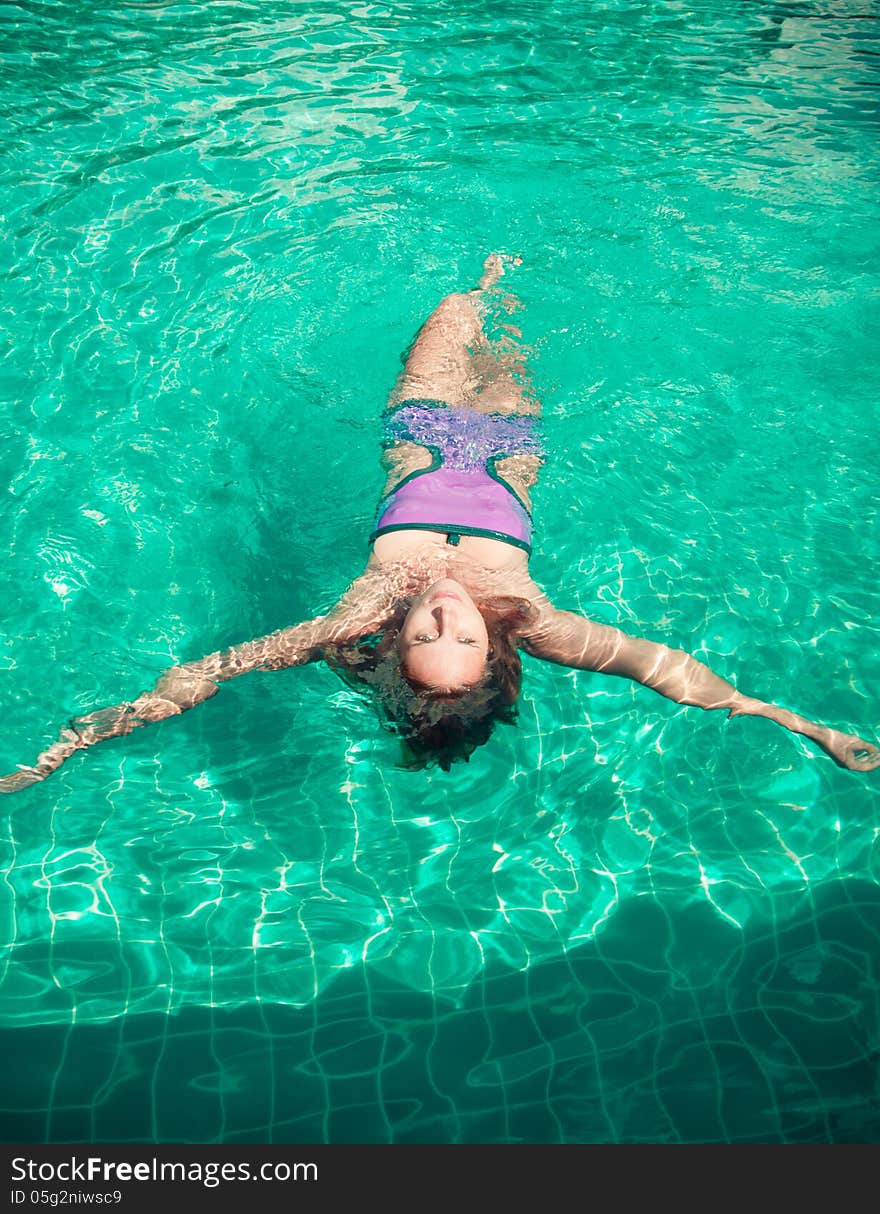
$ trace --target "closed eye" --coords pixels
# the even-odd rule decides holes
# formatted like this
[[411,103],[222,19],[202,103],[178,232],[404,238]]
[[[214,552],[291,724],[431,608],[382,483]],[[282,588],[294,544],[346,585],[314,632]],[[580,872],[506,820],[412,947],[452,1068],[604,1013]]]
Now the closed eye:
[[[413,638],[412,644],[426,644],[431,643],[439,639],[439,637],[422,634]],[[459,643],[470,646],[477,646],[480,644],[475,639],[467,637],[460,637],[456,639]]]

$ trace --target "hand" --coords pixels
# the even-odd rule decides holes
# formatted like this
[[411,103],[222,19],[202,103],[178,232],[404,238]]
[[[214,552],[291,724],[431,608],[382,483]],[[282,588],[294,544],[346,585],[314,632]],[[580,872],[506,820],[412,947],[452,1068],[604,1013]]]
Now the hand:
[[19,765],[18,771],[0,779],[0,794],[10,794],[43,780],[62,765],[77,749],[83,749],[83,744],[76,732],[71,729],[64,729],[57,741],[39,755],[35,763],[31,766]]
[[852,771],[870,771],[880,767],[880,748],[853,734],[847,734],[834,730],[827,730],[827,736],[820,740],[820,745],[838,765]]

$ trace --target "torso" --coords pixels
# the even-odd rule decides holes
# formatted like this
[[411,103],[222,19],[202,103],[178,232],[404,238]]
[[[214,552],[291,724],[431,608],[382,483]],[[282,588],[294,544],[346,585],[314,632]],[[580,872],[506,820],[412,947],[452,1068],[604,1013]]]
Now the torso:
[[[426,469],[432,464],[432,452],[426,447],[409,441],[400,441],[383,451],[383,462],[387,475],[383,497],[388,497],[403,479],[418,471]],[[521,453],[502,457],[496,462],[496,470],[530,509],[530,492],[536,481],[541,461],[536,455]]]
[[[338,605],[341,632],[350,636],[369,632],[383,621],[393,604],[406,596],[421,594],[431,583],[444,577],[455,578],[474,598],[504,596],[526,598],[540,613],[551,604],[529,575],[527,551],[512,544],[490,538],[462,534],[455,545],[448,544],[444,533],[415,529],[386,532],[376,537],[364,574],[355,581]],[[384,495],[390,494],[403,478],[428,467],[433,459],[430,451],[419,444],[403,441],[385,449],[384,460],[388,475]],[[527,505],[540,461],[535,455],[515,454],[498,461],[498,471]]]
[[441,534],[418,531],[401,531],[382,536],[376,541],[365,572],[353,585],[347,597],[352,607],[356,604],[379,620],[392,604],[402,598],[423,593],[431,583],[445,577],[456,579],[476,599],[503,596],[519,597],[528,600],[539,614],[551,606],[547,597],[530,576],[527,553],[503,542],[476,537],[463,536],[458,546],[450,548]]
[[[523,550],[503,542],[482,537],[463,535],[452,552],[444,534],[417,530],[405,530],[379,536],[374,543],[369,565],[386,566],[401,562],[426,560],[444,564],[446,569],[457,563],[490,571],[509,571],[511,578],[520,579],[524,576],[528,579],[528,555]],[[452,572],[445,572],[438,576],[456,576]]]

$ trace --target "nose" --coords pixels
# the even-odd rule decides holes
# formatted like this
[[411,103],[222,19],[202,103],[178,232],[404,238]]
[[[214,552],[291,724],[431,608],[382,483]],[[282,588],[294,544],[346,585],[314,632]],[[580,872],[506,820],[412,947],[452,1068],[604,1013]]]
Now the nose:
[[451,600],[443,600],[435,605],[432,610],[432,614],[438,626],[442,632],[445,626],[449,625],[454,608]]

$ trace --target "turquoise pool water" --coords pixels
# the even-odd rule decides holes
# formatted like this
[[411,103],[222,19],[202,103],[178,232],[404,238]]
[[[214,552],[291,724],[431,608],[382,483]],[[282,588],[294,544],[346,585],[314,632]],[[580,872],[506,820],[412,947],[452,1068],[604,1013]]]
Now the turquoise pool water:
[[[378,415],[415,328],[444,293],[472,285],[489,249],[521,253],[515,281],[551,450],[535,499],[538,533],[532,572],[558,604],[693,652],[746,691],[872,738],[878,733],[878,54],[878,12],[871,0],[582,2],[86,4],[25,0],[0,6],[3,594],[1,771],[32,760],[70,716],[135,695],[168,666],[325,610],[359,570],[380,482]],[[877,1141],[880,1137],[880,813],[877,776],[855,776],[774,725],[681,708],[640,687],[527,661],[519,721],[453,772],[404,772],[369,706],[321,666],[241,678],[195,712],[76,757],[51,779],[0,804],[0,1006],[4,1046],[15,1051],[0,1114],[3,1140],[483,1142]]]

